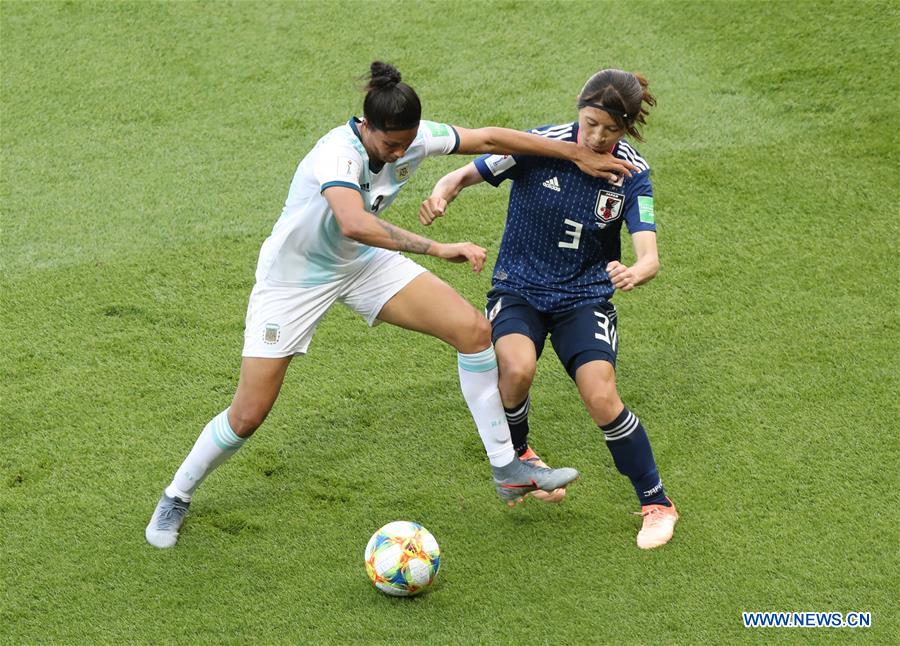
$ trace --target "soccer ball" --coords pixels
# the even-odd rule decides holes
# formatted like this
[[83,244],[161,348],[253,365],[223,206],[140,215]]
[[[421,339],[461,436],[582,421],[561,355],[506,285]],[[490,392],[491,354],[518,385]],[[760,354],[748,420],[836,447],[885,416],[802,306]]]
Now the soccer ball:
[[394,521],[382,527],[372,535],[365,549],[365,564],[366,570],[375,587],[387,594],[394,596],[411,596],[420,593],[432,583],[440,567],[440,550],[437,542],[430,532],[418,523],[406,521]]

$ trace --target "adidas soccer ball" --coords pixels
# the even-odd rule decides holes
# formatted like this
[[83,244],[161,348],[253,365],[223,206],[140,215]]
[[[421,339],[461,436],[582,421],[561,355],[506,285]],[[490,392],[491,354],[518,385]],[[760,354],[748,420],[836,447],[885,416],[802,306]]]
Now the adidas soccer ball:
[[420,593],[432,583],[440,567],[440,552],[438,544],[433,535],[418,523],[406,521],[394,521],[380,528],[370,539],[365,550],[365,564],[366,570],[375,587],[387,594],[394,596],[411,596]]

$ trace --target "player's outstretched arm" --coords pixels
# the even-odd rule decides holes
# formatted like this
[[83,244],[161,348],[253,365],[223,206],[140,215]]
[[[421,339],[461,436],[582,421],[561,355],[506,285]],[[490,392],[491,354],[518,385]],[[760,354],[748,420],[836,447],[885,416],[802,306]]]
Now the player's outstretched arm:
[[636,260],[630,267],[616,261],[612,261],[607,264],[606,270],[614,287],[618,290],[629,291],[640,285],[648,282],[656,276],[660,267],[657,248],[656,233],[652,231],[640,231],[631,235],[635,252]]
[[431,224],[435,218],[443,216],[449,203],[453,201],[463,189],[483,181],[482,177],[473,163],[470,163],[442,177],[435,185],[429,198],[422,202],[419,211],[419,220],[426,226]]
[[584,172],[593,176],[615,181],[623,175],[630,177],[632,171],[640,170],[634,165],[608,153],[598,154],[584,146],[500,127],[487,127],[475,129],[467,129],[454,126],[461,140],[456,154],[482,154],[487,153],[532,155],[565,159],[573,162]]
[[486,250],[470,242],[450,243],[440,243],[423,237],[395,226],[376,217],[365,210],[359,192],[351,188],[340,186],[333,186],[325,189],[323,195],[331,208],[342,234],[347,237],[367,245],[398,251],[404,251],[433,256],[453,262],[469,262],[474,272],[480,272],[486,258]]

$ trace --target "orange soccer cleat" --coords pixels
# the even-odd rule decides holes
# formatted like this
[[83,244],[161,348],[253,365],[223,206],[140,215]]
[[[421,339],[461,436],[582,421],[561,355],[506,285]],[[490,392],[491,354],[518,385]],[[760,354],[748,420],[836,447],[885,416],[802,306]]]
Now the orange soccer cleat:
[[671,500],[667,498],[671,506],[656,504],[642,506],[642,511],[634,513],[643,517],[643,525],[637,536],[637,546],[642,549],[652,549],[665,544],[672,538],[675,524],[680,516]]

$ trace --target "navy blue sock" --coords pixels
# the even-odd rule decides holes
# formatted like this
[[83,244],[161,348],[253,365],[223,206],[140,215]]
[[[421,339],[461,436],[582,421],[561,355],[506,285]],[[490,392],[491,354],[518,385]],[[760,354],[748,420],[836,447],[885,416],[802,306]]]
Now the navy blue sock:
[[510,408],[504,408],[510,431],[511,438],[514,449],[519,457],[528,450],[528,435],[529,431],[528,420],[528,414],[530,407],[530,393],[524,401]]
[[648,437],[639,419],[625,407],[622,412],[611,422],[600,426],[605,436],[607,446],[619,471],[631,480],[641,505],[658,504],[669,506],[653,455]]

